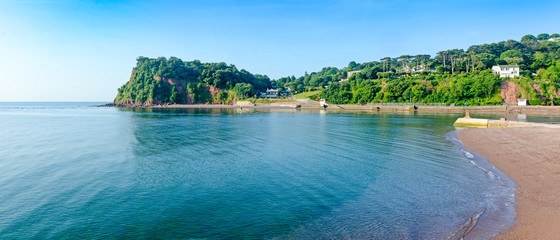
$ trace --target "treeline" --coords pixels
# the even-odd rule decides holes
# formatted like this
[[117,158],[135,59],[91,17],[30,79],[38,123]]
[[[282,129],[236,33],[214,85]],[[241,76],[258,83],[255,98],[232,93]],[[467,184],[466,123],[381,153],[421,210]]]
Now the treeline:
[[[468,101],[471,104],[499,104],[503,102],[499,95],[500,80],[488,70],[495,65],[518,65],[521,70],[521,77],[511,80],[524,86],[520,97],[526,97],[534,103],[557,104],[560,73],[560,35],[543,33],[537,36],[525,35],[520,42],[511,40],[495,43],[470,46],[467,50],[455,49],[438,52],[435,57],[426,54],[416,55],[403,55],[395,58],[385,57],[379,60],[359,64],[353,61],[346,67],[341,69],[330,67],[324,68],[320,71],[298,77],[293,76],[280,78],[272,82],[273,86],[282,89],[291,89],[293,93],[316,90],[322,90],[315,98],[321,97],[332,103],[351,104],[374,102],[434,102],[462,104]],[[360,71],[348,78],[348,72]],[[532,86],[533,90],[529,90],[527,86]]]
[[345,104],[359,104],[375,102],[422,102],[456,104],[464,104],[467,102],[472,105],[489,105],[498,104],[503,101],[499,94],[500,81],[497,75],[492,74],[491,70],[486,70],[476,74],[458,74],[452,77],[448,74],[441,74],[430,76],[418,76],[372,80],[357,78],[342,83],[338,82],[332,84],[321,92],[319,97],[324,98],[330,103]]
[[175,57],[166,58],[162,57],[157,58],[137,57],[137,65],[133,68],[130,80],[120,88],[114,102],[118,104],[151,104],[174,103],[190,104],[195,103],[231,103],[236,98],[252,97],[256,91],[264,91],[271,86],[271,80],[265,75],[252,74],[245,70],[238,70],[235,66],[224,63],[202,63],[198,60],[190,61],[184,61]]

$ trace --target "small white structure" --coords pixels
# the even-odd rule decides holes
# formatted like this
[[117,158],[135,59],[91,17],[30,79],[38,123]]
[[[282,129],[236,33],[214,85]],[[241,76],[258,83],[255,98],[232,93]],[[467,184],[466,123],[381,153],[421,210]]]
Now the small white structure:
[[321,107],[326,108],[328,107],[328,105],[325,99],[320,99],[320,103],[319,101]]
[[518,99],[518,104],[516,105],[521,106],[527,106],[527,100],[525,99]]
[[518,76],[520,76],[520,69],[518,65],[497,65],[492,67],[492,72],[495,74],[499,74],[500,78],[512,78]]

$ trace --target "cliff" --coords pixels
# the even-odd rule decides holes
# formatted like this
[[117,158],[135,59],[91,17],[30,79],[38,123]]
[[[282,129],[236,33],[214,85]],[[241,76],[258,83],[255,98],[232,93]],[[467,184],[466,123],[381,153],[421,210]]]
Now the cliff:
[[504,101],[505,104],[517,104],[517,99],[528,99],[530,105],[541,105],[553,99],[560,97],[560,92],[552,84],[537,83],[518,80],[513,81],[502,81],[500,84],[500,96]]

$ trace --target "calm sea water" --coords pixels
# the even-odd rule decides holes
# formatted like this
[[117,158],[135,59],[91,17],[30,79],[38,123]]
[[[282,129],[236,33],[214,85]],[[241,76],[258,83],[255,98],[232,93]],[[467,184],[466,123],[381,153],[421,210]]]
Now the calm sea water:
[[166,239],[333,239],[444,239],[460,237],[479,215],[478,224],[470,235],[479,238],[486,238],[508,227],[513,221],[513,182],[481,158],[464,149],[454,137],[452,124],[457,116],[372,113],[335,113],[327,111],[273,110],[266,111],[230,110],[141,110],[93,107],[94,103],[0,103],[0,239],[54,238],[59,239],[106,239],[125,238]]

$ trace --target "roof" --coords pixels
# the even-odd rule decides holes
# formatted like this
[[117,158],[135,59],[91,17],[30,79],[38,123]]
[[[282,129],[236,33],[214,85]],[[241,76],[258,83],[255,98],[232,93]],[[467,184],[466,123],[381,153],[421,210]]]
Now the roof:
[[519,66],[517,65],[497,65],[501,68],[519,68]]

